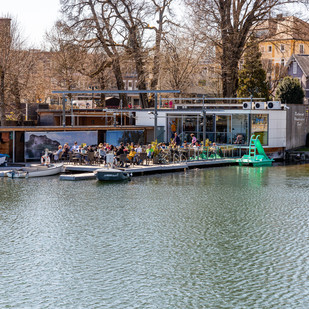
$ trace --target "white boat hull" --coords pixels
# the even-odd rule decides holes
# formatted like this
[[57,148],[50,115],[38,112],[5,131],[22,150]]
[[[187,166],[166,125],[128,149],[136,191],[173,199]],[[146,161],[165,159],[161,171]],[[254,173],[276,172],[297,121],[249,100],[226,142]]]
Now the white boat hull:
[[62,172],[63,166],[63,164],[52,164],[47,166],[27,167],[23,168],[19,170],[16,170],[8,172],[7,175],[10,178],[27,178],[40,177],[51,176],[56,175]]

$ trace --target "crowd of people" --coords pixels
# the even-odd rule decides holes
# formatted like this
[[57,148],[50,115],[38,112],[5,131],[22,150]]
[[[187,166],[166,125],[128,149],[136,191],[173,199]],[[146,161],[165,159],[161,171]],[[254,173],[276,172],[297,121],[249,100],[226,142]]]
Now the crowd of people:
[[[71,146],[67,143],[58,146],[58,150],[53,153],[53,157],[54,161],[69,159],[70,153],[74,155],[75,158],[78,158],[86,163],[89,163],[89,153],[94,152],[94,157],[105,163],[107,154],[112,154],[117,162],[121,155],[125,156],[127,162],[139,164],[141,159],[139,153],[146,153],[148,159],[152,159],[156,153],[158,153],[163,150],[190,149],[198,150],[204,145],[198,141],[194,134],[191,134],[191,142],[184,141],[181,145],[181,139],[175,131],[173,139],[168,143],[152,143],[147,145],[143,145],[131,143],[123,144],[125,143],[120,143],[120,145],[116,146],[106,143],[101,143],[97,145],[93,145],[79,144],[76,142]],[[218,147],[214,142],[211,147]]]

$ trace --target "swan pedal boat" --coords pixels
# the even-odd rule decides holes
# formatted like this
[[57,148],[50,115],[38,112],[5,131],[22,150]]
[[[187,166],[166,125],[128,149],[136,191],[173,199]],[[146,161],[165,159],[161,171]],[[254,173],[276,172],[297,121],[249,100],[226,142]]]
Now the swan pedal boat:
[[10,178],[25,178],[40,177],[57,175],[63,171],[63,164],[51,164],[47,165],[40,165],[36,166],[26,167],[16,170],[14,170],[7,172],[7,176]]

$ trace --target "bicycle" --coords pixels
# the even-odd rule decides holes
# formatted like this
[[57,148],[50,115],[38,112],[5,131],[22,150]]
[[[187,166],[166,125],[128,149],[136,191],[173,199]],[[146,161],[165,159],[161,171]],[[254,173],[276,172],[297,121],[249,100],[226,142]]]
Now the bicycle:
[[168,154],[161,151],[158,154],[158,160],[159,164],[167,164],[169,163],[169,159]]
[[187,158],[183,153],[175,152],[173,156],[173,163],[176,163],[187,162]]

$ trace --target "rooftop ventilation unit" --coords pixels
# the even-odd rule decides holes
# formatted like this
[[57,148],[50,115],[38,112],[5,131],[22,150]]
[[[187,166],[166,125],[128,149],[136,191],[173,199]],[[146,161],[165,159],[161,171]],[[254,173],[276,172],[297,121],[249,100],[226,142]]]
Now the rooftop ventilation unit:
[[260,109],[258,110],[262,109],[266,109],[267,103],[265,102],[256,102],[255,105],[255,109]]
[[267,104],[267,109],[280,110],[281,108],[281,102],[279,101],[268,101]]
[[254,109],[254,103],[252,102],[243,102],[243,109],[250,109],[248,110]]

